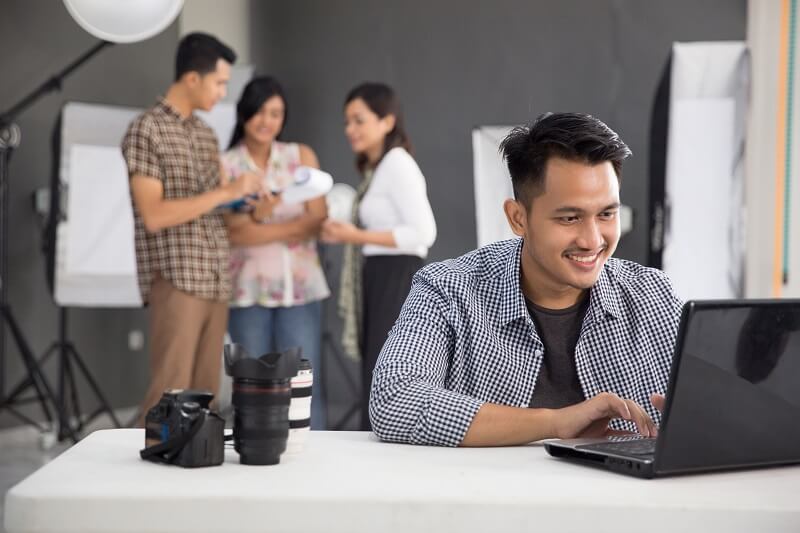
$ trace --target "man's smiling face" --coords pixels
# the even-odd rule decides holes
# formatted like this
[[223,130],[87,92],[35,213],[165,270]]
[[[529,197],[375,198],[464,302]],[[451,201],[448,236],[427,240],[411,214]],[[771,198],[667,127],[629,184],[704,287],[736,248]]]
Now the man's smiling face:
[[547,161],[542,190],[535,194],[526,209],[523,236],[525,240],[522,262],[524,288],[531,289],[527,295],[537,303],[546,303],[553,298],[569,300],[577,300],[582,292],[595,284],[606,261],[614,253],[620,237],[619,210],[619,182],[611,162],[592,164],[553,157]]

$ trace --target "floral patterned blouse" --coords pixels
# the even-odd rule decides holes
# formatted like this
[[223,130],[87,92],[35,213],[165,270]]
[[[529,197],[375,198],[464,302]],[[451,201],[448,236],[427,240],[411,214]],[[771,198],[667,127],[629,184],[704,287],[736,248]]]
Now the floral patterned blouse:
[[[244,307],[258,305],[269,307],[286,307],[299,305],[327,298],[330,293],[319,259],[315,240],[311,239],[300,242],[278,242],[249,246],[231,246],[231,260],[230,269],[233,286],[232,307]],[[231,177],[235,178],[247,171],[263,174],[265,187],[274,191],[283,189],[294,180],[294,172],[300,164],[299,144],[273,141],[266,171],[255,164],[243,142],[222,154],[222,163]],[[286,205],[278,203],[271,216],[262,223],[282,222],[301,215],[305,208],[303,204]]]

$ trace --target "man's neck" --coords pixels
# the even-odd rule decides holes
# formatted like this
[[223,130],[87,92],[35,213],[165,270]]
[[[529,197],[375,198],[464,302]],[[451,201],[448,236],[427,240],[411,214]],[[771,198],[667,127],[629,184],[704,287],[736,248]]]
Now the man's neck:
[[522,290],[526,298],[541,308],[555,310],[566,309],[572,307],[584,298],[587,291],[576,289],[569,287],[562,291],[548,290],[539,290],[526,288],[523,283]]
[[585,295],[587,291],[582,289],[563,284],[556,284],[549,280],[546,275],[527,255],[524,249],[522,255],[520,277],[520,287],[525,297],[541,308],[557,310],[571,307],[578,303]]
[[177,83],[173,83],[168,90],[164,98],[168,104],[174,108],[183,118],[188,118],[194,110],[191,101],[183,88]]

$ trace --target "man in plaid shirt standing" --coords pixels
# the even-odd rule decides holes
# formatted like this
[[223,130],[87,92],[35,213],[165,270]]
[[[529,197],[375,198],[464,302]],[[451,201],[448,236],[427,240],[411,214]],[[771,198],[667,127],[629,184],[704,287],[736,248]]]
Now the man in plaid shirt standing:
[[229,182],[220,165],[218,141],[210,127],[192,113],[196,110],[210,110],[225,94],[235,53],[211,35],[193,32],[182,39],[177,50],[175,80],[162,99],[132,122],[121,144],[128,169],[136,227],[136,250],[139,285],[143,300],[149,308],[151,381],[141,407],[140,426],[148,409],[157,403],[165,389],[176,388],[204,389],[216,393],[218,389],[223,339],[226,329],[231,286],[229,276],[229,242],[224,220],[216,206],[260,192],[260,179],[251,173]]
[[410,293],[381,353],[373,374],[369,412],[374,432],[383,440],[449,446],[492,446],[521,444],[546,438],[567,438],[638,432],[645,436],[656,436],[682,305],[664,272],[611,257],[620,238],[619,193],[622,163],[631,152],[614,131],[592,116],[571,113],[545,114],[527,126],[515,128],[500,145],[512,179],[515,199],[504,202],[505,215],[514,233],[521,238],[494,243],[455,259],[426,266],[415,275]]

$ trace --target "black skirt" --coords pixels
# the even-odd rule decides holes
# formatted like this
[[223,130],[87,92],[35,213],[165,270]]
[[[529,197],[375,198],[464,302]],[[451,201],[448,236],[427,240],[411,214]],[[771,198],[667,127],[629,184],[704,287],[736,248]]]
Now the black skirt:
[[424,265],[424,260],[418,256],[408,255],[378,255],[365,257],[362,274],[363,320],[361,332],[362,374],[362,430],[370,430],[368,411],[368,404],[373,372],[377,359],[390,331],[393,326],[408,295],[413,275]]

